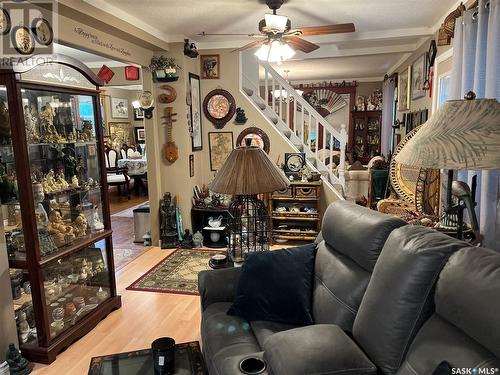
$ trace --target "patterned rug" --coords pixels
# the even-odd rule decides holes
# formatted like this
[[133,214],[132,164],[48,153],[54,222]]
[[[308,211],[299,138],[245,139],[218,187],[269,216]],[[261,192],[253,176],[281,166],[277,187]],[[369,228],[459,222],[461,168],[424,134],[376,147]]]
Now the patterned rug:
[[222,252],[218,251],[193,249],[178,249],[164,259],[136,281],[126,288],[128,290],[181,294],[194,295],[199,295],[198,290],[197,276],[200,271],[211,269],[208,264],[210,259],[214,254]]

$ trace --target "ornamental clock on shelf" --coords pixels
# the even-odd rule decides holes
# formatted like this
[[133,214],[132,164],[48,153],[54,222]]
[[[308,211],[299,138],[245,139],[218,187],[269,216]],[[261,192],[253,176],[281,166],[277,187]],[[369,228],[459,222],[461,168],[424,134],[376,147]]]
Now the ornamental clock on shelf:
[[301,170],[306,164],[305,153],[285,153],[285,159],[284,172],[288,177],[293,176],[297,176]]

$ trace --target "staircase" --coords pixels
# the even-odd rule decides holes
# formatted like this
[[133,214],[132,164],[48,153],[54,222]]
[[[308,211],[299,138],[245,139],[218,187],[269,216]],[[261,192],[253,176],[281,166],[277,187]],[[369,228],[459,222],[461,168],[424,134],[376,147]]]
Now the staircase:
[[[336,129],[322,116],[276,71],[266,62],[260,61],[252,53],[242,53],[240,57],[240,90],[285,139],[290,146],[297,152],[305,153],[308,166],[311,170],[321,173],[323,182],[331,186],[339,198],[343,199],[343,192],[345,188],[345,152],[347,140],[346,124],[340,125],[340,131]],[[329,160],[338,161],[338,174],[334,172],[337,166]]]

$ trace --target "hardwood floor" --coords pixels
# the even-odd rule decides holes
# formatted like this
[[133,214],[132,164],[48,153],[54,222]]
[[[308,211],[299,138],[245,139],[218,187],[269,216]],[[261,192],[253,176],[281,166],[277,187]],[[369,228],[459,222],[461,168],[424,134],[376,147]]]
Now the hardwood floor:
[[151,342],[158,337],[167,336],[173,337],[177,342],[183,342],[199,340],[200,316],[199,296],[130,291],[124,289],[169,254],[173,250],[162,250],[158,248],[152,248],[126,266],[117,273],[118,292],[122,297],[122,308],[112,313],[102,321],[88,334],[75,343],[57,357],[56,361],[50,365],[36,364],[33,374],[40,375],[83,375],[87,373],[91,357],[120,352],[135,350],[150,347]]
[[131,199],[128,201],[127,197],[119,196],[116,189],[111,189],[109,193],[110,210],[110,214],[112,215],[119,212],[131,207],[135,206],[148,200],[148,196],[137,196],[131,193]]

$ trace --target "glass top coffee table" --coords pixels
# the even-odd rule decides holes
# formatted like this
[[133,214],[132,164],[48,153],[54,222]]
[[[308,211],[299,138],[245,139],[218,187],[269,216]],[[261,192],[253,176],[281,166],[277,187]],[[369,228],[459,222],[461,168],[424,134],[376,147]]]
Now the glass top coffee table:
[[[89,375],[154,375],[152,355],[150,349],[114,354],[92,358],[88,374]],[[199,342],[194,342],[182,343],[176,345],[175,360],[175,375],[207,375],[207,374],[200,347]]]

